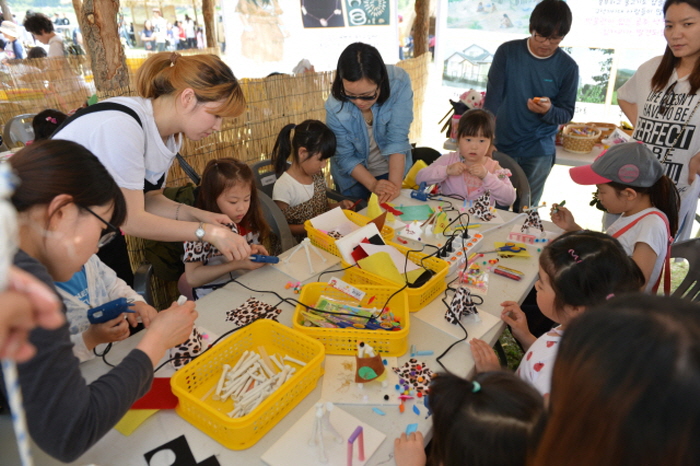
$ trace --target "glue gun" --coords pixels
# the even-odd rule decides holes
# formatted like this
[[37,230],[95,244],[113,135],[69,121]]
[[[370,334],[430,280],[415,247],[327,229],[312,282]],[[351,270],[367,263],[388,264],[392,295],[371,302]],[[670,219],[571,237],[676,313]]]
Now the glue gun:
[[271,256],[256,254],[252,254],[249,258],[252,262],[267,263],[275,263],[273,264],[279,263],[279,257],[275,256]]
[[426,183],[422,181],[419,186],[418,190],[412,190],[410,196],[412,198],[417,199],[423,201],[427,201],[429,195],[426,189]]
[[106,322],[115,318],[124,313],[132,313],[136,312],[128,308],[133,305],[133,303],[122,297],[104,304],[95,308],[88,310],[88,319],[90,323],[94,324]]

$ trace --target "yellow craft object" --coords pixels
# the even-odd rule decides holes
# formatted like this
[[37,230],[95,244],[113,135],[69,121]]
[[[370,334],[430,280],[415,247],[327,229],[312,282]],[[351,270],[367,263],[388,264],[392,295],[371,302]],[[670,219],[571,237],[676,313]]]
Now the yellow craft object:
[[117,424],[114,428],[125,436],[130,435],[145,421],[159,410],[155,409],[130,409]]
[[368,204],[366,216],[372,219],[379,217],[382,213],[382,209],[380,207],[378,198],[376,194],[372,193],[368,201]]
[[418,189],[419,185],[416,181],[416,177],[419,171],[424,168],[428,166],[425,161],[421,160],[416,161],[407,174],[402,183],[402,189]]
[[437,214],[435,221],[435,225],[433,230],[433,234],[439,234],[444,233],[449,223],[447,215],[444,211]]

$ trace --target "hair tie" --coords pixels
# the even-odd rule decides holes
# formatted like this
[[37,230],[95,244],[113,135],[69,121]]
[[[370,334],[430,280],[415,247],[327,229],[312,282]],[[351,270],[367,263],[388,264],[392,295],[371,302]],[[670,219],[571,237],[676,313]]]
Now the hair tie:
[[473,384],[472,391],[474,393],[476,393],[480,391],[481,390],[481,386],[478,381],[473,381],[472,384]]
[[178,53],[174,52],[172,52],[170,57],[171,65],[170,65],[171,67],[175,65],[180,56]]
[[575,263],[581,263],[582,261],[578,255],[576,253],[574,249],[569,249],[568,252],[571,256],[573,259]]
[[53,124],[57,124],[57,122],[56,118],[49,116],[44,120]]
[[608,300],[614,297],[616,295],[613,293],[611,293],[606,296],[606,300]]

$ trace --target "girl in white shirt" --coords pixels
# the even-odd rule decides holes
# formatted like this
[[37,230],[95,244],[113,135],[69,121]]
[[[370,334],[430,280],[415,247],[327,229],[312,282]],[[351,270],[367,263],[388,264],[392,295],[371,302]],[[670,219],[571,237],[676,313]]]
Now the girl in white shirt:
[[[298,125],[290,124],[284,127],[279,134],[271,155],[275,168],[276,175],[280,178],[276,181],[273,191],[273,199],[285,215],[292,233],[299,239],[305,236],[304,222],[326,211],[331,207],[326,195],[326,186],[323,171],[329,158],[334,155],[336,147],[336,136],[323,122],[316,120],[307,120]],[[344,200],[339,203],[341,208],[348,209],[352,206],[352,201]],[[292,162],[290,167],[287,161],[291,155]]]

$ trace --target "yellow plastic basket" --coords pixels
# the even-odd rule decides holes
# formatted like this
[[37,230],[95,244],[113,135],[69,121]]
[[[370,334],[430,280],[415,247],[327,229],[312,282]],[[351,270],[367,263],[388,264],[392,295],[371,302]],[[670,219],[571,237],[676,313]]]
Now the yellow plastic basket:
[[369,308],[375,306],[379,309],[391,297],[388,307],[401,324],[401,330],[393,331],[332,328],[308,327],[301,324],[303,317],[301,313],[306,309],[303,305],[297,304],[293,318],[293,327],[297,330],[320,341],[324,346],[327,354],[340,354],[345,355],[356,354],[358,342],[365,342],[373,347],[378,352],[388,356],[402,356],[407,350],[410,325],[408,296],[405,290],[390,297],[397,289],[390,290],[383,286],[363,285],[355,286],[366,293],[364,298],[359,301],[326,283],[317,282],[304,285],[301,291],[299,301],[314,307],[321,295]]
[[[420,287],[416,288],[406,288],[406,292],[409,300],[409,312],[414,312],[418,311],[424,307],[446,289],[446,279],[449,269],[449,263],[441,259],[434,257],[428,257],[426,254],[418,252],[408,252],[409,248],[393,243],[388,243],[392,246],[399,250],[404,256],[407,252],[409,259],[418,264],[421,264],[431,271],[436,273],[427,283]],[[386,287],[389,291],[394,291],[400,287],[394,282],[386,279],[378,275],[363,270],[357,267],[350,267],[350,264],[341,261],[341,267],[345,268],[349,267],[346,271],[343,279],[349,283],[356,284],[361,284],[378,285]]]
[[[322,373],[321,364],[324,358],[324,348],[320,342],[286,326],[267,319],[261,319],[239,330],[179,370],[171,379],[171,386],[174,394],[180,400],[175,412],[194,426],[228,448],[238,450],[249,448],[259,440],[306,396],[313,390]],[[306,366],[299,368],[290,379],[247,415],[239,418],[231,418],[226,414],[234,409],[231,399],[224,402],[212,400],[211,394],[218,381],[224,363],[235,364],[245,350],[255,350],[262,345],[269,354],[287,355],[305,362]]]
[[[308,219],[304,224],[308,237],[313,245],[328,252],[340,258],[341,256],[335,244],[335,239],[317,229],[312,226],[311,222]],[[366,226],[372,219],[350,210],[343,210],[348,219],[359,226]],[[388,225],[384,225],[380,232],[386,243],[387,242],[393,239],[395,233],[393,228],[389,227]]]

